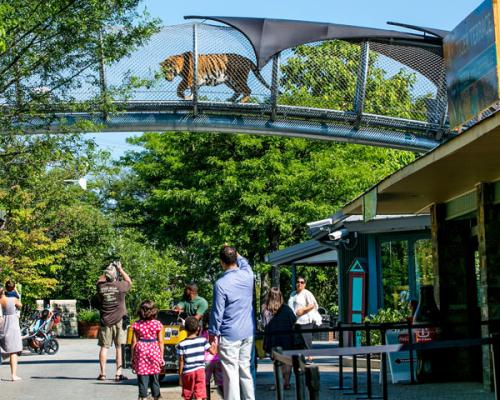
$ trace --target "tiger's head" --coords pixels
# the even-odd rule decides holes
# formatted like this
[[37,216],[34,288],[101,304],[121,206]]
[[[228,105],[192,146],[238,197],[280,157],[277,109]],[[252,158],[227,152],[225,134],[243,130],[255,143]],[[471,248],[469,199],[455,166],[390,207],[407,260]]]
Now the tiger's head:
[[176,76],[180,74],[183,68],[184,63],[184,59],[183,55],[175,55],[167,58],[160,63],[161,69],[163,73],[166,80],[171,82]]

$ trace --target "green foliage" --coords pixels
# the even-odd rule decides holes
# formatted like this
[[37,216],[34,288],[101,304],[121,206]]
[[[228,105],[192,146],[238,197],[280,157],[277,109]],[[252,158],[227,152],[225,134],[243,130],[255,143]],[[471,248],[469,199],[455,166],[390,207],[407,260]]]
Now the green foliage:
[[[217,257],[218,247],[225,242],[233,243],[249,258],[258,274],[264,291],[268,284],[269,265],[264,263],[264,256],[270,252],[284,248],[307,238],[306,223],[332,214],[347,202],[380,180],[414,159],[414,154],[394,150],[287,138],[242,135],[167,133],[147,133],[129,141],[133,144],[142,146],[142,150],[130,152],[120,162],[126,172],[111,184],[103,197],[112,199],[114,218],[125,226],[138,229],[160,248],[173,247],[172,256],[182,265],[187,266],[186,279],[195,279],[202,287],[201,293],[209,298],[210,285],[220,272]],[[333,41],[316,46],[298,46],[282,66],[282,85],[285,90],[279,101],[285,104],[347,109],[353,104],[359,47],[342,42]],[[378,66],[374,52],[370,57],[370,73],[367,90],[367,112],[388,111],[390,115],[408,117],[403,111],[414,107],[410,93],[416,78],[401,71],[389,76]],[[310,288],[319,298],[320,303],[331,311],[336,307],[336,280],[330,270],[305,268],[304,273],[310,282]]]
[[[343,41],[335,40],[323,42],[314,46],[308,45],[302,45],[295,48],[292,55],[281,68],[282,72],[281,83],[285,93],[278,99],[281,104],[307,106],[337,110],[352,110],[355,101],[357,70],[361,54],[360,46]],[[400,68],[396,73],[388,74],[378,62],[380,57],[374,52],[370,52],[368,73],[366,85],[364,112],[403,118],[426,120],[425,100],[430,94],[414,98],[412,94],[416,81],[416,74]]]
[[[109,0],[80,2],[73,0],[24,1],[13,0],[0,3],[0,94],[11,107],[4,109],[0,116],[0,208],[8,221],[0,234],[0,280],[13,279],[23,285],[25,302],[51,296],[76,298],[90,305],[95,294],[95,282],[109,256],[109,250],[116,236],[114,224],[103,212],[97,196],[98,191],[83,192],[77,187],[64,185],[63,181],[84,176],[111,173],[104,165],[105,158],[92,141],[85,140],[74,132],[95,131],[98,127],[86,121],[64,128],[65,135],[29,135],[29,128],[40,129],[38,124],[23,125],[22,121],[30,121],[41,108],[47,113],[47,123],[58,121],[57,114],[51,114],[63,101],[65,110],[75,109],[76,105],[71,95],[74,90],[94,92],[99,84],[99,62],[112,63],[129,54],[148,39],[158,28],[158,21],[138,11],[139,0]],[[77,106],[81,110],[109,109],[112,94],[125,96],[127,88],[145,84],[132,78],[112,90],[106,99],[99,96]]]
[[185,266],[178,263],[173,257],[171,249],[157,249],[141,235],[134,231],[129,229],[116,238],[114,244],[114,252],[133,281],[132,289],[126,299],[129,310],[134,314],[143,300],[153,300],[160,309],[172,308],[174,299],[180,298],[184,288],[182,282],[184,278]]
[[434,284],[434,272],[432,258],[432,241],[427,239],[419,240],[415,243],[415,256],[416,262],[417,274],[419,281],[419,285],[430,285]]
[[384,307],[396,307],[400,301],[410,299],[402,299],[401,294],[405,295],[409,292],[408,249],[408,240],[392,241],[382,242],[380,247],[382,274],[382,284],[384,292]]
[[101,210],[89,204],[78,203],[70,206],[64,206],[57,210],[55,217],[59,222],[54,232],[58,236],[70,238],[65,251],[65,257],[62,263],[64,267],[57,273],[56,278],[59,282],[56,295],[87,301],[87,305],[90,305],[95,295],[96,282],[109,258],[109,250],[112,246],[115,234],[111,220],[104,215]]
[[[365,318],[364,322],[368,322],[373,324],[394,323],[406,323],[407,319],[409,315],[408,303],[398,303],[397,308],[387,308],[381,309],[375,314]],[[371,345],[381,345],[381,339],[380,332],[376,330],[372,330],[370,339],[371,341]],[[364,332],[362,338],[362,343],[366,346],[366,338]]]
[[[36,111],[42,108],[47,113],[57,108],[53,106],[64,101],[66,110],[76,106],[70,89],[77,89],[88,94],[99,92],[99,62],[112,63],[128,55],[133,50],[145,42],[158,28],[159,21],[151,19],[147,14],[138,12],[139,0],[103,0],[97,1],[53,0],[39,1],[11,0],[6,4],[2,4],[0,10],[5,33],[2,39],[5,46],[4,50],[0,50],[0,94],[7,102],[15,107],[4,110],[0,118],[0,124],[4,130],[19,132],[29,129],[19,124],[12,124],[13,121],[31,120]],[[85,106],[90,110],[109,106],[109,98],[98,95],[84,104],[79,104],[80,111]],[[48,116],[46,124],[59,119],[55,113]]]
[[94,309],[80,309],[78,312],[77,317],[78,321],[88,323],[96,323],[100,322],[100,314],[98,310]]

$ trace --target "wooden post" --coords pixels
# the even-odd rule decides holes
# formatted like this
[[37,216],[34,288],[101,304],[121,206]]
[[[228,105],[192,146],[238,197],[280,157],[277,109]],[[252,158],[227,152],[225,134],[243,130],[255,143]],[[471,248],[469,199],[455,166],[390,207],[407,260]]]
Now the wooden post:
[[301,355],[292,355],[292,365],[295,377],[296,385],[296,400],[306,400],[306,393],[305,368],[305,359],[304,355],[300,354]]
[[[284,387],[283,382],[282,365],[283,365],[280,361],[275,359],[274,361],[273,359],[273,369],[275,378],[276,400],[284,400]],[[282,348],[278,347],[272,350],[277,353],[282,353]]]
[[308,388],[309,394],[309,400],[320,400],[320,374],[318,366],[309,366],[305,368],[306,376],[306,383]]

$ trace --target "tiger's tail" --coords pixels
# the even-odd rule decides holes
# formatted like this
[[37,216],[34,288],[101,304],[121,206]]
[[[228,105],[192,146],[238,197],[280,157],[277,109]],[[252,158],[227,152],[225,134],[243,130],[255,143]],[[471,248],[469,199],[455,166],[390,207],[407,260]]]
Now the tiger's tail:
[[250,64],[252,71],[256,77],[260,82],[263,85],[269,90],[271,91],[272,89],[270,85],[265,81],[256,65],[252,62],[250,60]]

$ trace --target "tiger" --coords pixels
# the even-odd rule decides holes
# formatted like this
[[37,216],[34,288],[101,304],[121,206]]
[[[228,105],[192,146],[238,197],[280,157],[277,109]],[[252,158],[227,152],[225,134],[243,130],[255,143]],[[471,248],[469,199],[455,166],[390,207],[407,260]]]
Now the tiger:
[[[251,90],[247,83],[248,75],[251,70],[257,78],[267,89],[272,90],[260,73],[256,65],[249,59],[238,54],[230,53],[225,53],[221,54],[206,54],[198,56],[198,86],[216,86],[221,84],[225,84],[234,91],[234,95],[227,101],[233,102],[237,102],[238,97],[242,95],[240,102],[245,103],[248,101],[251,94]],[[193,52],[186,52],[181,54],[170,56],[160,63],[161,69],[166,80],[171,81],[178,75],[182,76],[182,80],[177,87],[177,96],[182,99],[187,100],[193,100]],[[189,87],[191,94],[187,96],[184,94]]]

